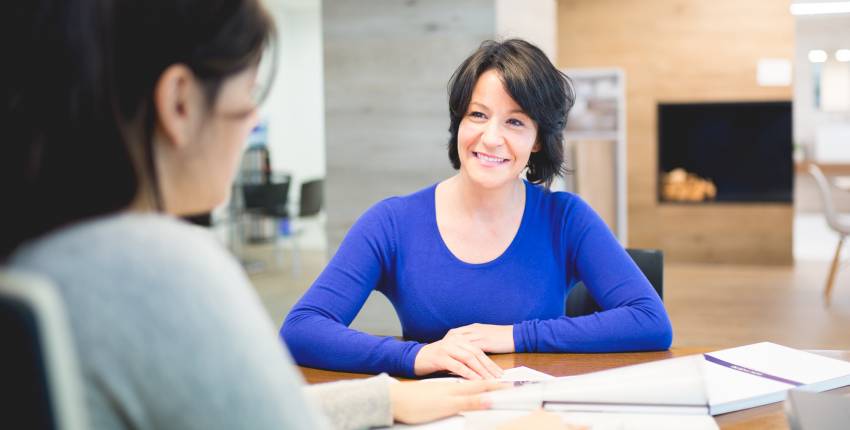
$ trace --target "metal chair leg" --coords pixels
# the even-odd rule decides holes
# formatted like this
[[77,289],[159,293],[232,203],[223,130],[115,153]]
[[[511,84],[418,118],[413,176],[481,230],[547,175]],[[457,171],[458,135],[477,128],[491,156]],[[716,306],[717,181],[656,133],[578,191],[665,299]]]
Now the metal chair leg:
[[842,235],[841,236],[837,246],[831,267],[827,280],[824,292],[824,296],[825,302],[828,306],[830,304],[831,296],[831,291],[833,287],[837,271],[839,265],[841,250],[846,236]]

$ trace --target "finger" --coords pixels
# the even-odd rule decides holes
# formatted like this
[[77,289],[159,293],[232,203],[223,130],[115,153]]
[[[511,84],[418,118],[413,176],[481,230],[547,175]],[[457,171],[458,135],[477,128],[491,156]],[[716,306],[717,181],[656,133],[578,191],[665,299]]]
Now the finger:
[[463,363],[449,356],[445,358],[443,367],[447,370],[453,373],[466,379],[473,380],[480,380],[483,378],[478,373],[468,367]]
[[498,379],[502,376],[503,370],[490,359],[481,349],[474,345],[470,344],[459,344],[459,346],[475,356],[476,359],[492,378]]
[[483,379],[496,379],[497,377],[487,369],[479,357],[479,355],[485,355],[478,348],[466,343],[459,343],[455,345],[455,349],[452,349],[450,353],[454,359],[460,361],[480,375]]
[[505,371],[488,356],[482,352],[482,358],[483,362],[488,368],[497,378],[501,378]]
[[452,398],[454,407],[457,413],[465,411],[484,410],[489,409],[491,405],[489,400],[482,396],[475,394],[471,395],[467,395],[455,396]]
[[460,383],[455,383],[453,389],[454,393],[461,395],[466,395],[475,394],[503,389],[513,385],[493,380],[482,380],[480,381],[464,381]]

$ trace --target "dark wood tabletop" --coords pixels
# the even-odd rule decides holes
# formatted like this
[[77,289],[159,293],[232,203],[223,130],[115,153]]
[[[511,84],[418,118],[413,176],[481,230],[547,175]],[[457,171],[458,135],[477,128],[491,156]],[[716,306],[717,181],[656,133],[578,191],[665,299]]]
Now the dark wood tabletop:
[[[669,358],[710,352],[715,349],[686,347],[684,348],[674,348],[668,351],[651,352],[591,354],[555,354],[533,353],[503,354],[490,355],[492,359],[503,368],[524,366],[556,376],[568,376]],[[787,423],[781,402],[716,416],[716,420],[721,429],[747,429],[751,430],[788,429]],[[309,384],[363,378],[372,376],[365,374],[338,372],[302,367],[302,373]],[[811,352],[833,358],[850,361],[850,351],[812,350]],[[840,393],[850,393],[850,387],[844,387],[832,391]]]

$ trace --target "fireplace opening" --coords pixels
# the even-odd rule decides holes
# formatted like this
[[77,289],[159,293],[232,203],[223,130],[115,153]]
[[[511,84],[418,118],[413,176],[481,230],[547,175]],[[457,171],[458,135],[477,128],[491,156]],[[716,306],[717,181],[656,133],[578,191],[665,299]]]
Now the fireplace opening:
[[792,137],[792,118],[791,101],[774,102],[666,103],[658,105],[658,202],[791,202],[793,182]]

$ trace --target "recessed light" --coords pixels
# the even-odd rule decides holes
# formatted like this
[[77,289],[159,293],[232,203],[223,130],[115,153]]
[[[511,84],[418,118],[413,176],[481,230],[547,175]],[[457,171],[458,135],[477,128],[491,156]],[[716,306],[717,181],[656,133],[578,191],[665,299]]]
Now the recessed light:
[[810,50],[808,54],[808,58],[810,62],[815,63],[821,63],[826,61],[828,57],[826,51],[818,49],[814,50]]
[[790,10],[791,14],[796,16],[803,15],[840,14],[843,13],[850,13],[850,1],[837,1],[833,2],[810,2],[792,3],[790,6]]

